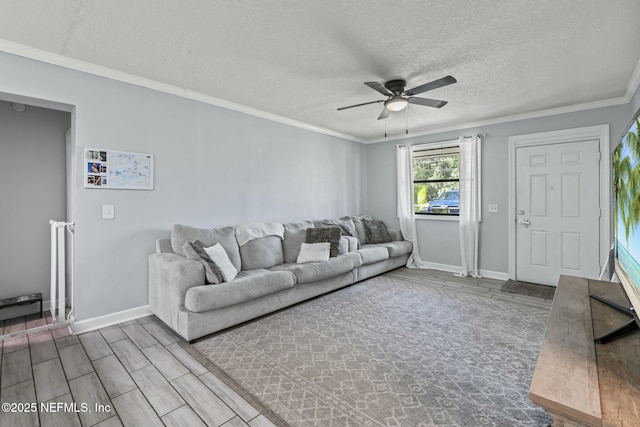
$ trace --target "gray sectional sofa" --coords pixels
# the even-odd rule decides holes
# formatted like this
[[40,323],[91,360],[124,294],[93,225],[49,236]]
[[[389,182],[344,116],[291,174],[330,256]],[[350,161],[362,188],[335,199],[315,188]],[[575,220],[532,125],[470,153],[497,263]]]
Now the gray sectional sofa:
[[[302,301],[355,283],[382,273],[405,265],[413,246],[403,239],[398,231],[388,229],[391,242],[368,244],[364,221],[372,217],[346,217],[339,220],[309,221],[279,225],[284,231],[281,236],[272,235],[256,238],[240,246],[237,239],[240,226],[211,229],[203,229],[181,225],[174,226],[170,239],[159,239],[156,243],[156,253],[149,255],[149,302],[151,311],[186,340],[190,341],[264,315]],[[343,223],[346,219],[355,227],[355,236],[345,236],[340,239],[340,255],[323,262],[297,264],[296,260],[307,228]],[[238,272],[234,280],[217,284],[206,284],[204,263],[186,257],[183,248],[186,242],[198,240],[207,245],[221,244]]]

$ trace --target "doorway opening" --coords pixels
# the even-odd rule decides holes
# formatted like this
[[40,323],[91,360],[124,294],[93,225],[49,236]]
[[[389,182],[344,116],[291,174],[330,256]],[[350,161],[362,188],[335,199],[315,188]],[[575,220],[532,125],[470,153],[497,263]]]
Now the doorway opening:
[[[3,338],[22,335],[28,331],[44,329],[51,323],[51,235],[50,220],[71,222],[73,218],[72,199],[73,187],[73,176],[71,170],[74,163],[75,151],[73,143],[73,106],[8,94],[0,94],[0,207],[4,219],[0,223],[0,233],[3,237],[0,247],[0,302],[0,325]],[[60,285],[65,291],[66,313],[58,314],[58,324],[66,319],[72,298],[69,280],[65,277]],[[67,267],[72,266],[72,260],[65,249],[68,258]],[[68,267],[68,278],[73,272]]]

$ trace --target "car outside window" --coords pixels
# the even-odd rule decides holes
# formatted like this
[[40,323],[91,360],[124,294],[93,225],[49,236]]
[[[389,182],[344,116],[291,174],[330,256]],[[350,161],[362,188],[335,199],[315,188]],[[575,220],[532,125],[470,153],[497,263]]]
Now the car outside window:
[[416,150],[413,154],[413,176],[415,213],[422,215],[440,215],[459,216],[459,149],[457,145],[451,147]]

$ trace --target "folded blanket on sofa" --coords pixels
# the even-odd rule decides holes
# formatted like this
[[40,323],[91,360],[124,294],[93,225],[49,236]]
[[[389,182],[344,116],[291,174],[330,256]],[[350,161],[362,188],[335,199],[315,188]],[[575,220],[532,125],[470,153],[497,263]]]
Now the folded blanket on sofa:
[[285,229],[283,225],[279,223],[263,222],[254,222],[240,225],[235,230],[236,237],[239,246],[243,246],[253,240],[269,236],[276,236],[283,240]]

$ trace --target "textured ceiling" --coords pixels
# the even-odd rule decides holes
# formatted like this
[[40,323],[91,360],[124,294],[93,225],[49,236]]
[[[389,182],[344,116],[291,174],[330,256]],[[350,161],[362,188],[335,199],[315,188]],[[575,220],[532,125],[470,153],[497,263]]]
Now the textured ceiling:
[[[68,0],[0,1],[0,38],[5,40],[167,84],[365,140],[377,140],[387,132],[389,136],[404,135],[407,124],[411,134],[538,111],[618,99],[629,95],[628,90],[640,58],[640,0],[487,0],[479,2],[464,0],[423,1],[341,0],[296,1],[126,0],[92,1]],[[382,103],[337,112],[338,107],[385,98],[362,83],[369,80],[383,82],[395,78],[405,78],[410,88],[447,75],[453,75],[459,83],[420,95],[450,102],[441,109],[416,106],[378,122]]]

